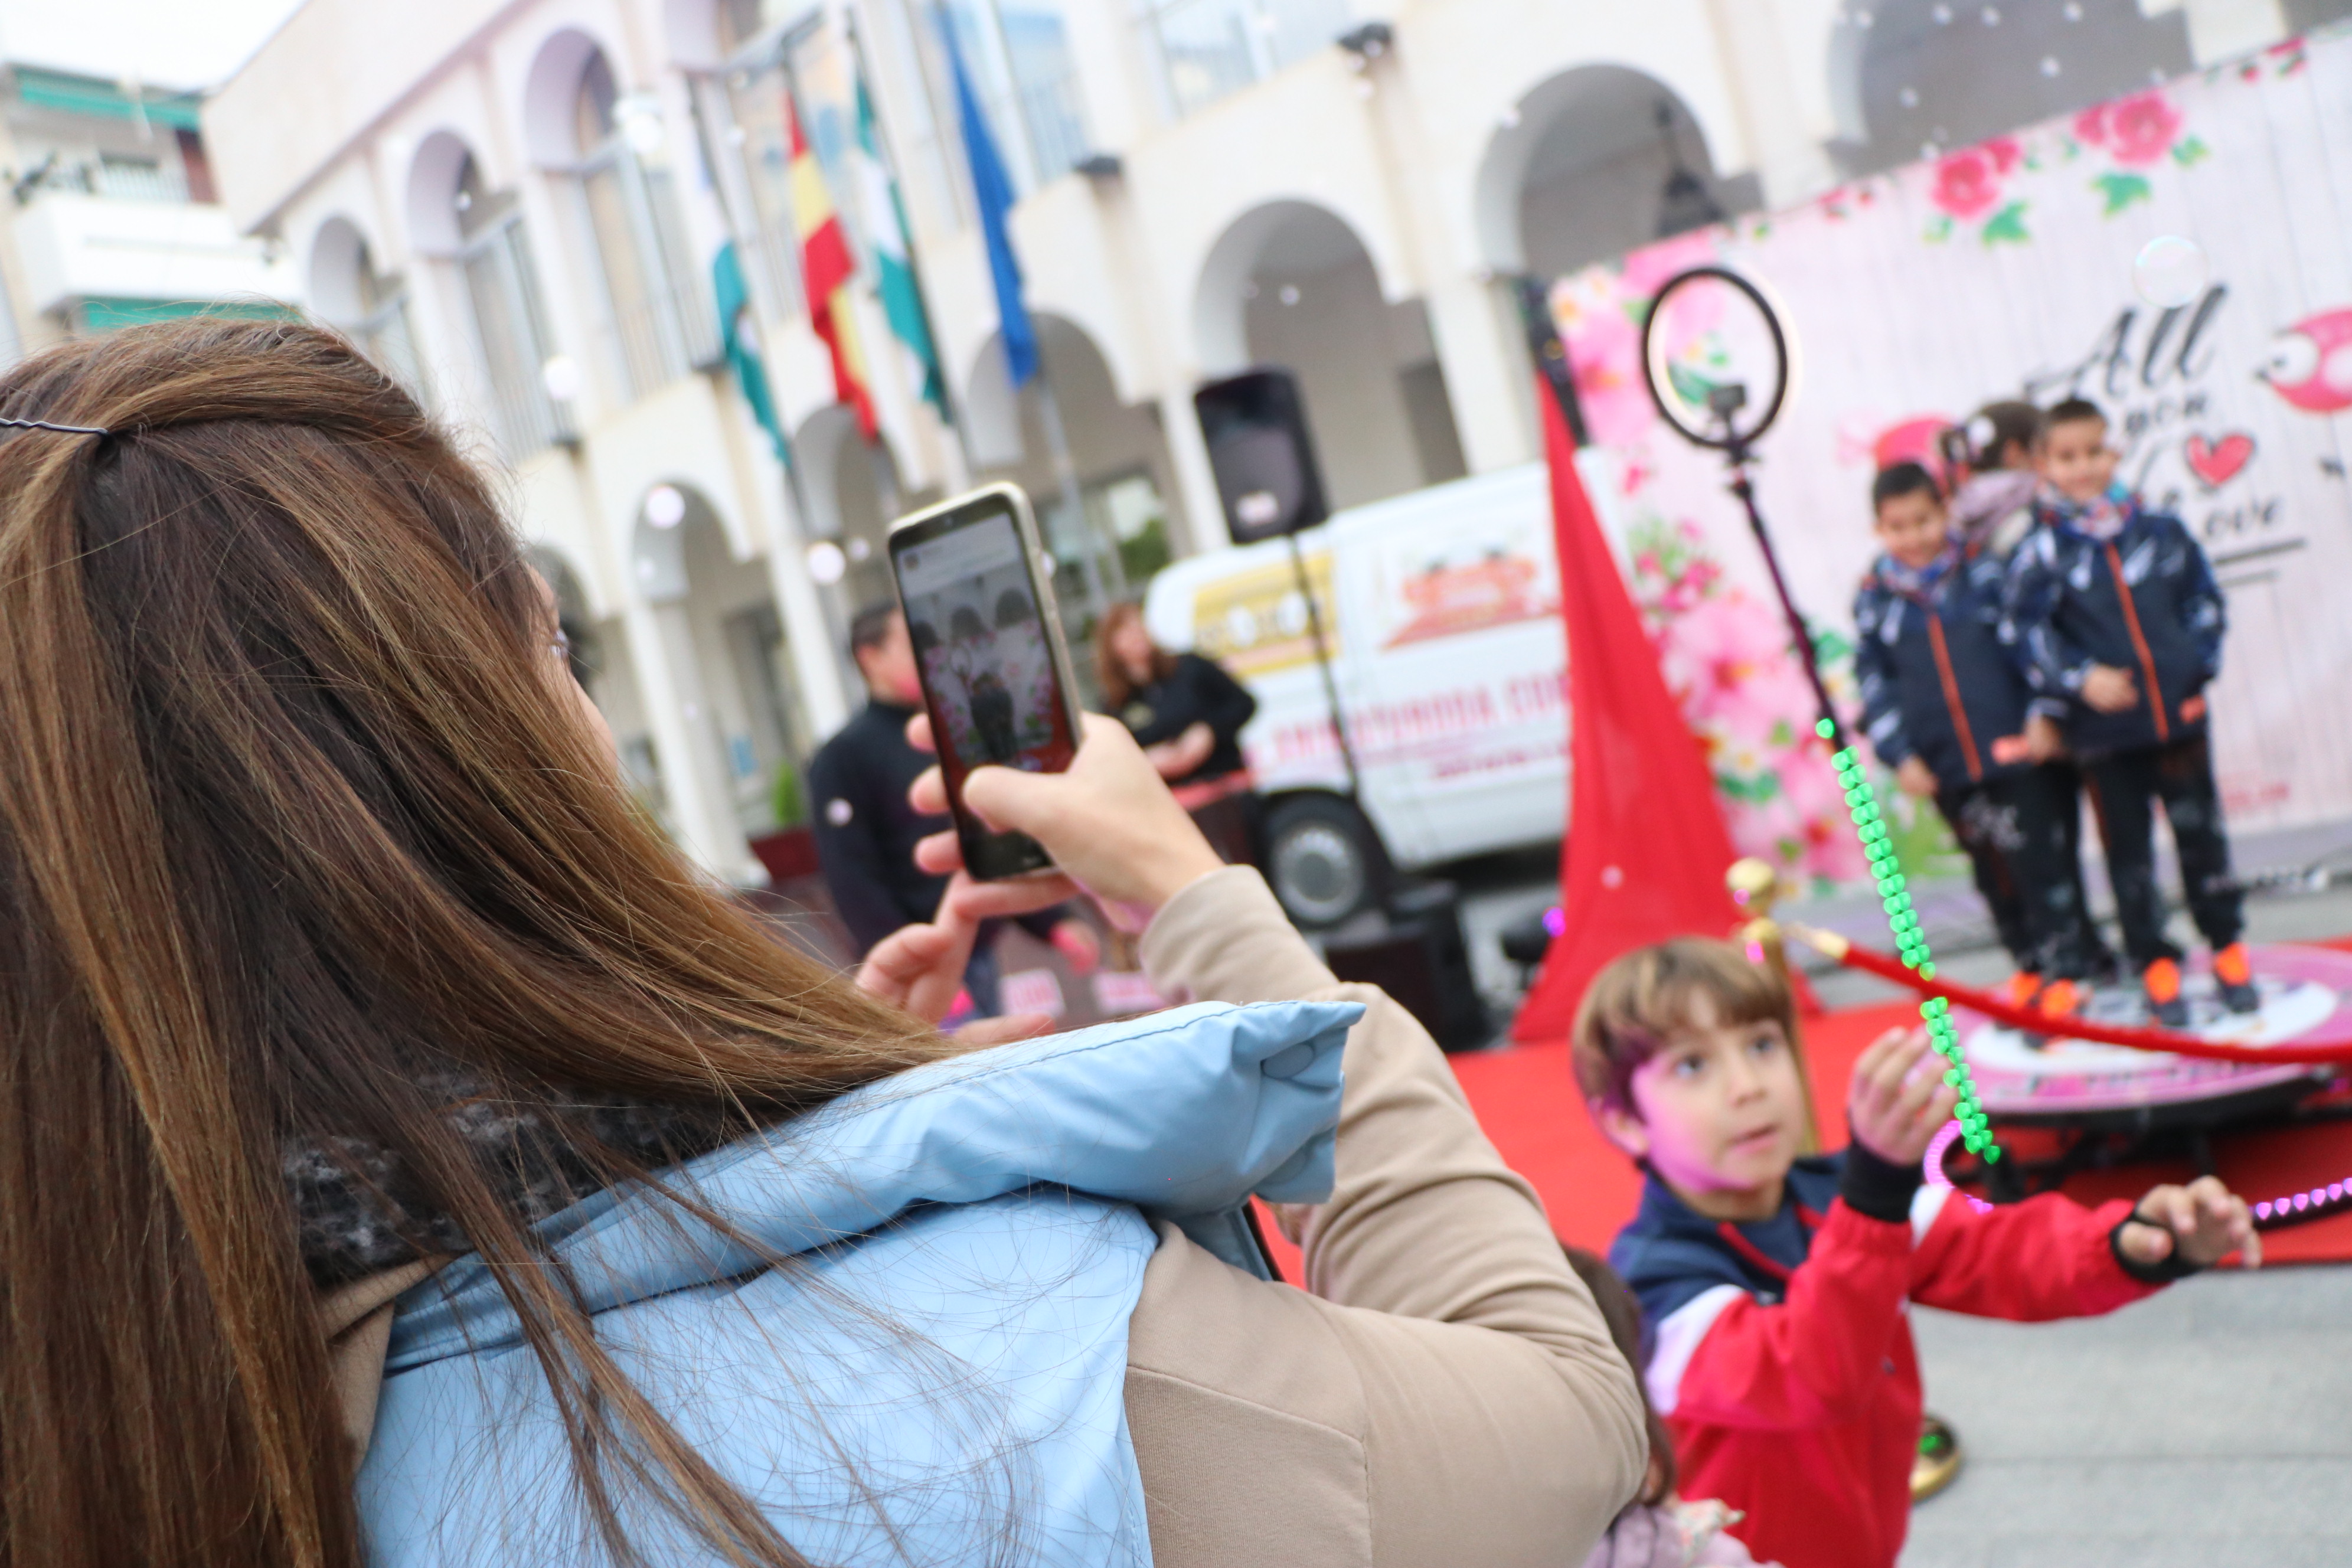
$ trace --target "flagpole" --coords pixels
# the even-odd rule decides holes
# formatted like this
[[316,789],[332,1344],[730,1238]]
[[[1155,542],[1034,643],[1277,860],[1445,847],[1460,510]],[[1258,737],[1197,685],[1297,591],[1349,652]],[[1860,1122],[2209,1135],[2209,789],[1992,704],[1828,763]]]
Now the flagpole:
[[[689,89],[688,103],[705,166],[711,171],[713,193],[739,262],[749,279],[751,249],[727,180],[719,172],[722,167],[709,124],[700,91]],[[795,524],[802,523],[809,516],[800,478],[796,445],[781,416],[781,405],[773,437],[780,447]],[[690,72],[690,79],[707,88],[714,88],[719,79],[713,72]],[[772,401],[775,396],[772,383],[769,390]]]
[[[905,248],[907,267],[926,331],[930,340],[940,386],[939,414],[961,456],[967,479],[976,468],[965,424],[958,411],[956,390],[930,306],[922,267],[918,258],[916,237],[901,205],[890,216],[898,226]],[[849,41],[856,86],[870,105],[875,103],[861,34],[855,13],[845,10],[841,21]],[[889,133],[876,112],[876,152],[887,175],[894,194],[902,189],[900,168]]]

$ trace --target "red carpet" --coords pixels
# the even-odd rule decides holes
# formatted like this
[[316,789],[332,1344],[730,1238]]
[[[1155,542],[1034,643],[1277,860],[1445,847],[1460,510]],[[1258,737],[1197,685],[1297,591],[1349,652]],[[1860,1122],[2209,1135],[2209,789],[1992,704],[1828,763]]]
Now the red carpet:
[[[1505,1160],[1537,1186],[1560,1237],[1601,1252],[1637,1206],[1641,1179],[1625,1157],[1601,1138],[1584,1110],[1564,1047],[1538,1045],[1451,1058],[1455,1075]],[[2352,1121],[2215,1137],[2213,1143],[2219,1174],[2251,1202],[2352,1177]],[[1843,1101],[1852,1062],[1882,1032],[1917,1018],[1911,1005],[1895,1002],[1804,1020],[1805,1045],[1822,1134],[1832,1145],[1844,1142]],[[2270,1263],[2352,1261],[2352,1212],[2264,1234],[2265,1258]],[[2162,1181],[2186,1182],[2194,1173],[2188,1165],[2150,1162],[2077,1177],[2065,1190],[2087,1203],[2136,1194]],[[1268,1228],[1270,1245],[1286,1279],[1300,1278],[1298,1255]],[[2352,937],[2323,944],[2352,950]]]

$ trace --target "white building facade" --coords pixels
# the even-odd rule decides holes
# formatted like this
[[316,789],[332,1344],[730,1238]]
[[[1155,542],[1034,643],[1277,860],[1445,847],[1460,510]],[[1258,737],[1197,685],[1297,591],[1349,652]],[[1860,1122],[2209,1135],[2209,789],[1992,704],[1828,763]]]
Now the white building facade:
[[[1514,278],[1554,275],[1714,217],[1810,199],[1847,177],[1975,140],[2280,37],[2352,7],[2336,0],[2036,0],[2002,5],[1814,0],[310,0],[205,109],[220,195],[238,229],[284,247],[304,307],[354,336],[506,466],[516,519],[552,579],[637,783],[683,845],[719,876],[758,881],[751,848],[791,809],[773,784],[861,700],[839,646],[849,613],[888,594],[878,546],[889,515],[979,478],[1015,477],[1038,499],[1064,559],[1092,555],[1109,593],[1135,592],[1156,560],[1218,545],[1224,531],[1191,395],[1202,381],[1263,363],[1298,373],[1332,504],[1349,505],[1529,460],[1538,450]],[[897,174],[952,420],[921,396],[923,368],[892,335],[867,279],[852,290],[880,437],[862,439],[803,299],[782,103],[795,101],[854,234],[872,234],[887,202],[846,175],[860,79],[877,107],[881,157]],[[1081,500],[1063,508],[1038,391],[1010,386],[943,39],[952,35],[1020,195],[1012,230]],[[737,389],[713,301],[713,258],[732,244],[793,472]]]

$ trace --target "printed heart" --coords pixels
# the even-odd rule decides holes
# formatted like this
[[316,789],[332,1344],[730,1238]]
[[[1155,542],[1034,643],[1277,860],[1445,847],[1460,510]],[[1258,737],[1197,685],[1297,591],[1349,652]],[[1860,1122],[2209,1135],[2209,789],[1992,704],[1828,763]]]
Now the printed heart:
[[2216,489],[2239,473],[2252,458],[2256,444],[2250,435],[2241,432],[2228,435],[2217,442],[2210,442],[2202,434],[2192,434],[2185,439],[2183,451],[2189,467],[2207,489]]

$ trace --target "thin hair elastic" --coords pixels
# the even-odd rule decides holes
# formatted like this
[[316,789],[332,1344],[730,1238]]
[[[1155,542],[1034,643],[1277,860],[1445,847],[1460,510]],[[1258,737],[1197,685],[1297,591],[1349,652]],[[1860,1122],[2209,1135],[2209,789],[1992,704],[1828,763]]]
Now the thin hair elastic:
[[110,428],[73,426],[39,420],[0,416],[0,426],[42,429],[57,433],[90,435],[103,437],[110,437],[114,434]]

